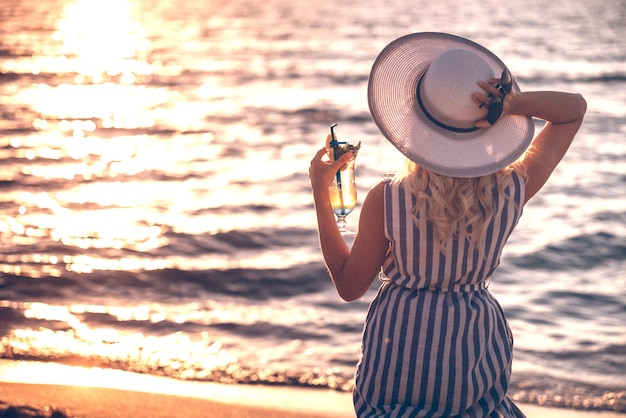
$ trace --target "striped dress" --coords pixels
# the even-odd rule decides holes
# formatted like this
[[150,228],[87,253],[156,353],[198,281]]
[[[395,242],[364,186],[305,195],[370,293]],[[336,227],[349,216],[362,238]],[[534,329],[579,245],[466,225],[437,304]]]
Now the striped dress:
[[446,255],[432,251],[433,232],[423,213],[418,214],[420,225],[416,225],[410,212],[417,198],[399,184],[385,182],[385,233],[391,244],[381,275],[382,284],[368,311],[362,341],[362,355],[357,367],[353,395],[356,414],[359,418],[370,417],[525,417],[507,395],[511,371],[513,338],[501,307],[487,289],[487,284],[499,263],[502,248],[521,215],[524,187],[521,177],[514,172],[503,193],[513,197],[512,202],[494,190],[495,213],[483,238],[471,255],[463,236],[448,240]]

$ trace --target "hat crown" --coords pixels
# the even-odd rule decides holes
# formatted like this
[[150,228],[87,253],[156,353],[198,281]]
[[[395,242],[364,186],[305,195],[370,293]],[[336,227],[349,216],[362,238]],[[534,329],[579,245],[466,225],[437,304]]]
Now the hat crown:
[[480,108],[472,101],[471,94],[478,90],[477,82],[494,78],[494,73],[491,67],[485,60],[475,53],[466,49],[456,48],[447,50],[437,56],[430,64],[420,83],[418,94],[421,103],[435,123],[459,130],[474,128],[476,121],[486,118],[487,107]]

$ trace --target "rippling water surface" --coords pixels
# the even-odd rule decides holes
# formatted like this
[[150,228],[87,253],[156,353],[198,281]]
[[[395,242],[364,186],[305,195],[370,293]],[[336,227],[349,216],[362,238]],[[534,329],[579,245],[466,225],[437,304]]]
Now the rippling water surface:
[[[581,92],[590,104],[586,120],[572,148],[544,190],[527,207],[490,289],[501,300],[517,340],[511,396],[522,401],[576,408],[626,410],[626,88],[626,2],[609,0],[598,4],[577,0],[566,3],[532,0],[521,8],[496,0],[455,2],[357,1],[296,2],[284,0],[172,1],[8,0],[0,10],[0,237],[0,358],[87,365],[189,379],[235,383],[270,383],[350,390],[364,316],[375,289],[353,304],[340,303],[326,274],[319,251],[307,174],[309,160],[324,141],[330,124],[336,122],[339,137],[364,143],[356,164],[360,197],[400,160],[384,143],[369,116],[366,99],[367,76],[375,56],[388,42],[411,31],[445,31],[466,36],[489,47],[508,64],[523,90],[552,89]],[[347,220],[355,227],[359,207]]]

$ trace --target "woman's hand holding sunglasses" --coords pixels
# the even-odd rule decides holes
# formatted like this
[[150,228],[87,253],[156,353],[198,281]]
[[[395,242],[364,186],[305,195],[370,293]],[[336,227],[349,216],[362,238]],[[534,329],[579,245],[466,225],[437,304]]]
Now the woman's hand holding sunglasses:
[[487,95],[480,93],[473,93],[472,98],[479,107],[488,106],[488,113],[486,119],[478,121],[476,124],[477,127],[484,128],[489,127],[494,124],[503,113],[506,113],[507,104],[506,95],[512,95],[512,88],[513,80],[510,72],[505,68],[503,71],[500,79],[493,79],[486,81],[481,81],[477,84],[486,91]]

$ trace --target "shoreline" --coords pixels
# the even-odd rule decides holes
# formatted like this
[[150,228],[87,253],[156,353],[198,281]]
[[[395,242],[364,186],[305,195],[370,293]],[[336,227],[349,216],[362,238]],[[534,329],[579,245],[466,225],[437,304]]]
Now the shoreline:
[[[351,394],[325,389],[254,385],[230,385],[206,382],[182,381],[165,377],[153,376],[107,369],[89,368],[46,363],[0,360],[0,415],[9,407],[33,411],[33,415],[10,415],[15,418],[24,417],[51,417],[54,411],[59,411],[58,418],[97,418],[155,418],[181,416],[188,418],[220,417],[267,418],[354,418]],[[626,414],[608,411],[586,411],[525,404],[517,404],[529,418],[626,418]]]
[[[245,398],[240,404],[203,398],[87,386],[74,386],[47,384],[13,383],[0,382],[0,415],[10,407],[19,413],[9,415],[13,418],[39,417],[70,418],[170,418],[174,416],[183,416],[187,418],[204,418],[208,416],[218,418],[341,418],[354,417],[351,406],[348,402],[336,403],[337,400],[349,400],[349,395],[334,398],[326,393],[321,394],[324,402],[318,403],[313,412],[303,405],[295,408],[288,403],[282,406],[275,402],[290,393],[292,402],[296,399],[308,404],[307,397],[313,389],[300,390],[287,389],[278,397],[274,396],[254,406]],[[626,415],[607,411],[581,411],[520,404],[522,411],[530,418],[551,418],[555,417],[580,418],[620,418]],[[271,396],[271,392],[282,392],[272,388],[262,388],[265,393]],[[247,388],[242,391],[246,392],[251,388]]]

